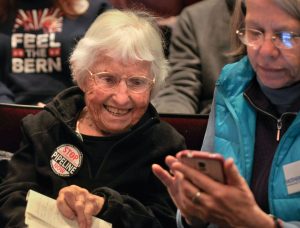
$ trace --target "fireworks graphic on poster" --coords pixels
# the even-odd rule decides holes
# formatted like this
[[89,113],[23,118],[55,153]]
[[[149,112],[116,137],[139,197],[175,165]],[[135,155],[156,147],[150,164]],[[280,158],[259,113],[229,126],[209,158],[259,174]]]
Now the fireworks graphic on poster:
[[45,33],[53,33],[60,32],[62,31],[62,27],[63,19],[61,10],[58,8],[50,8],[52,9],[28,10],[19,10],[16,19],[14,27],[14,32],[23,29],[23,31],[27,32],[31,31],[42,30],[44,34]]

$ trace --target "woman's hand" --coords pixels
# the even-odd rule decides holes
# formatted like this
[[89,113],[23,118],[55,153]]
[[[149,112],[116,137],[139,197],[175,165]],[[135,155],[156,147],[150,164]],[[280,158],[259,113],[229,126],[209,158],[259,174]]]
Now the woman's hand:
[[104,198],[90,193],[85,189],[75,185],[70,185],[72,186],[65,187],[60,190],[57,200],[56,199],[58,209],[63,215],[69,219],[76,219],[78,223],[80,228],[87,228],[91,227],[92,223],[92,216],[97,215],[101,210],[104,204]]
[[252,193],[243,177],[239,173],[232,159],[226,160],[224,165],[227,184],[223,184],[215,181],[201,172],[182,163],[173,157],[167,157],[166,162],[170,168],[172,175],[157,165],[153,165],[153,171],[156,175],[166,186],[174,202],[188,222],[195,221],[195,217],[199,220],[217,224],[222,227],[274,227],[274,222],[271,217],[266,214],[260,209],[256,203]]
[[[155,164],[151,167],[153,172],[167,188],[168,192],[176,206],[181,212],[181,213],[186,219],[188,223],[190,223],[189,214],[186,214],[185,211],[184,199],[182,199],[186,196],[181,192],[182,188],[178,184],[185,179],[181,172],[171,171],[173,173],[170,173],[157,164]],[[167,156],[165,160],[166,163],[171,170],[172,163],[178,162],[176,158],[172,156]]]

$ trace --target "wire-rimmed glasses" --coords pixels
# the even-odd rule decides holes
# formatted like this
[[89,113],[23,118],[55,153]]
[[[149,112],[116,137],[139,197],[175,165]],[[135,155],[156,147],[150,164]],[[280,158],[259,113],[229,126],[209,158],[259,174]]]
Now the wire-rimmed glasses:
[[150,79],[146,77],[142,76],[132,76],[125,78],[123,78],[119,76],[109,72],[104,72],[92,73],[89,69],[88,71],[91,77],[94,81],[96,85],[107,91],[113,89],[118,86],[121,81],[124,80],[129,90],[135,93],[142,93],[150,89],[151,89],[155,82],[155,79]]
[[[242,43],[255,49],[256,49],[262,45],[265,39],[265,34],[261,31],[255,29],[249,28],[243,28],[236,31],[237,36],[238,36]],[[272,35],[271,39],[273,43],[277,48],[282,49],[290,49],[294,47],[299,45],[300,41],[300,34],[297,34],[293,32],[283,31],[279,32],[276,32]]]

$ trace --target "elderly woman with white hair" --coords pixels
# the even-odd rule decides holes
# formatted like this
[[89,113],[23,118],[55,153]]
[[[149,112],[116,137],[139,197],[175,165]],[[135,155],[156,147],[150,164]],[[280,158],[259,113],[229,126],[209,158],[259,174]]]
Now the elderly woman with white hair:
[[150,98],[160,88],[168,69],[164,56],[161,36],[159,30],[152,17],[145,13],[137,13],[126,11],[110,10],[99,16],[75,48],[70,60],[74,80],[78,85],[62,92],[37,115],[27,117],[22,121],[23,137],[21,147],[11,160],[8,175],[0,186],[0,227],[24,226],[24,215],[27,191],[31,189],[56,199],[58,209],[66,217],[77,221],[80,227],[91,227],[93,215],[112,223],[113,227],[175,227],[175,208],[164,187],[151,171],[151,164],[156,163],[163,164],[165,156],[185,148],[184,139],[169,125],[160,121],[156,111],[150,103]]

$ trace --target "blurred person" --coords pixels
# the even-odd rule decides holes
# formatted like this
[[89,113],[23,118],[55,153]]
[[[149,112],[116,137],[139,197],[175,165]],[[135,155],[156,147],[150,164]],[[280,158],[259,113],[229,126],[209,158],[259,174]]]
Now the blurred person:
[[169,55],[168,56],[171,68],[170,73],[166,80],[166,87],[161,90],[154,98],[152,102],[159,112],[164,113],[208,114],[210,110],[215,83],[223,66],[234,60],[227,53],[230,49],[230,28],[231,16],[233,11],[235,0],[205,0],[185,8],[178,18],[175,26],[172,31]]
[[26,104],[33,105],[46,103],[62,90],[73,85],[68,64],[68,58],[77,41],[82,37],[95,18],[110,6],[105,0],[95,0],[91,1],[85,0],[50,0],[40,1],[0,0],[0,49],[5,51],[1,52],[0,81],[0,102],[9,103]]
[[179,14],[183,8],[196,2],[202,0],[166,0],[162,1],[158,0],[110,0],[113,6],[119,9],[143,9],[147,11],[149,11],[153,14],[163,17],[175,16]]
[[66,217],[78,221],[80,227],[90,227],[92,215],[110,222],[115,227],[176,227],[176,209],[165,188],[154,175],[151,170],[151,164],[156,163],[163,165],[165,156],[185,148],[184,138],[168,124],[160,121],[156,110],[150,103],[150,99],[159,89],[167,73],[168,66],[164,56],[160,31],[154,19],[146,13],[114,10],[108,10],[99,16],[76,46],[70,60],[72,75],[78,86],[69,88],[60,93],[40,112],[34,116],[27,116],[22,122],[23,139],[20,148],[14,155],[10,163],[7,176],[0,186],[0,227],[19,227],[24,225],[24,215],[27,191],[31,189],[56,199],[59,211]]
[[[235,54],[244,56],[240,61],[225,66],[217,82],[213,105],[201,152],[192,152],[192,157],[203,155],[206,151],[220,153],[225,158],[224,169],[227,184],[223,184],[212,179],[195,169],[190,168],[179,161],[181,151],[176,157],[170,156],[165,159],[174,176],[156,165],[153,166],[153,171],[167,187],[170,194],[184,219],[178,223],[178,227],[204,227],[211,223],[221,227],[300,227],[300,196],[299,179],[300,155],[299,151],[300,143],[300,34],[300,0],[246,0],[244,5],[237,1],[237,10],[234,15],[236,28],[237,47]],[[242,10],[246,13],[244,18]]]
[[200,0],[167,0],[163,1],[157,0],[109,0],[115,8],[122,9],[140,9],[144,10],[153,14],[157,17],[156,19],[163,33],[164,43],[165,43],[164,48],[165,56],[168,57],[169,53],[170,39],[174,25],[176,24],[177,16],[183,8]]

